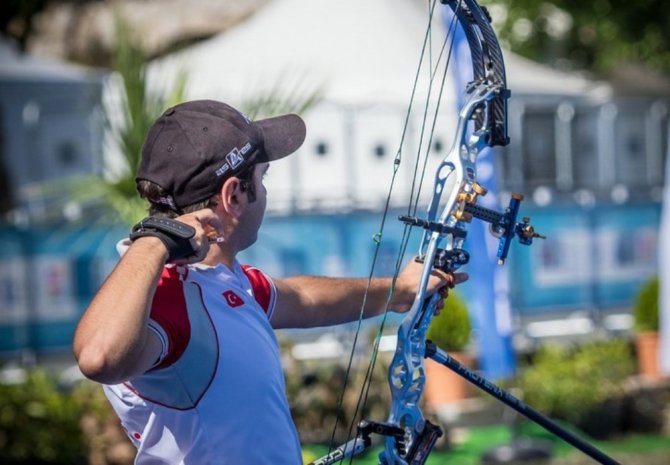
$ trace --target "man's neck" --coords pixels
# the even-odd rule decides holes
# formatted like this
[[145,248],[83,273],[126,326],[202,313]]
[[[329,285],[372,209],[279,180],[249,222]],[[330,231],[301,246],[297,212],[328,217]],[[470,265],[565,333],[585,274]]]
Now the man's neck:
[[235,261],[236,253],[229,248],[225,243],[221,244],[212,243],[206,257],[200,262],[206,265],[213,266],[220,264],[224,264],[231,269]]

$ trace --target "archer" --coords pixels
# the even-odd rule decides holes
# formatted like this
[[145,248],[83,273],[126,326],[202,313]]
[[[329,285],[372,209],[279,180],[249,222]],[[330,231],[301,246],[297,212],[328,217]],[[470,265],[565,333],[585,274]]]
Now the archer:
[[[73,347],[80,368],[87,377],[103,384],[104,391],[137,450],[136,463],[261,465],[302,463],[299,439],[290,414],[274,329],[327,326],[374,316],[389,307],[398,312],[408,311],[414,299],[423,267],[413,260],[393,282],[391,278],[364,279],[300,276],[283,279],[271,278],[256,268],[239,264],[235,255],[255,243],[265,210],[267,193],[262,181],[271,162],[295,152],[305,140],[305,124],[296,114],[253,121],[226,104],[207,100],[190,102],[171,108],[158,118],[146,136],[136,180],[139,193],[150,202],[149,217],[136,224],[127,240],[120,241],[121,259],[88,306],[76,330]],[[466,280],[467,275],[434,270],[429,279],[428,295]],[[361,316],[360,304],[365,294],[367,303]]]

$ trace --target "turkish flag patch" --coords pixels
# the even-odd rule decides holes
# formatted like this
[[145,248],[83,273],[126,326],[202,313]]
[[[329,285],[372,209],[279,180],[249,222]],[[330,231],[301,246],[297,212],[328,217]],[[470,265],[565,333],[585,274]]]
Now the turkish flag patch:
[[244,304],[244,302],[242,298],[238,296],[235,292],[229,290],[222,293],[229,306],[233,308],[238,307]]

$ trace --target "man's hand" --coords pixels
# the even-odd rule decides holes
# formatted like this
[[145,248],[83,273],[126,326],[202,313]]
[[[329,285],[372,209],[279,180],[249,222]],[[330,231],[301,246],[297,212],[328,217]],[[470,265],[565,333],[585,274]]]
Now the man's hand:
[[179,264],[184,264],[195,263],[203,260],[208,252],[212,239],[223,237],[223,225],[218,217],[212,209],[207,208],[177,217],[176,220],[189,225],[194,228],[196,232],[191,241],[195,254],[176,261]]
[[173,263],[182,264],[188,264],[202,261],[206,256],[209,250],[210,243],[215,242],[223,237],[223,227],[221,221],[212,209],[207,208],[179,216],[175,220],[188,225],[195,229],[195,234],[190,240],[192,249],[194,250],[194,254],[173,261]]
[[[390,308],[396,312],[403,313],[409,311],[414,300],[417,292],[423,269],[423,264],[412,259],[397,277],[393,298],[390,304]],[[468,279],[467,273],[460,272],[454,273],[448,273],[437,269],[433,269],[427,287],[427,298],[438,291],[442,299],[437,305],[438,310],[442,308],[444,303],[443,299],[447,298],[450,289]]]
[[[147,242],[152,240],[160,250],[168,252],[164,260],[170,263],[185,264],[200,262],[205,258],[209,250],[210,242],[223,242],[223,227],[217,215],[210,209],[204,209],[194,212],[185,214],[171,220],[165,220],[149,218],[142,221],[134,227],[130,237],[133,242],[138,241]],[[190,239],[184,238],[183,233],[181,239],[177,237],[170,239],[171,230],[169,222],[175,225],[182,223],[193,228],[194,234]],[[163,230],[163,238],[151,231],[155,229]],[[179,240],[188,241],[185,245],[178,242]],[[161,220],[168,225],[161,225]],[[182,229],[187,231],[187,227]]]

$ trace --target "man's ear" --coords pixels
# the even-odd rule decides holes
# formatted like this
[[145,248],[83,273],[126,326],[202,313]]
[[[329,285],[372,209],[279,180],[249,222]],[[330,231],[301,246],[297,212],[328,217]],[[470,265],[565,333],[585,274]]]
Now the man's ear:
[[227,179],[222,186],[220,191],[221,199],[221,206],[228,215],[234,218],[239,218],[243,212],[246,205],[246,196],[243,189],[241,180],[234,176]]

